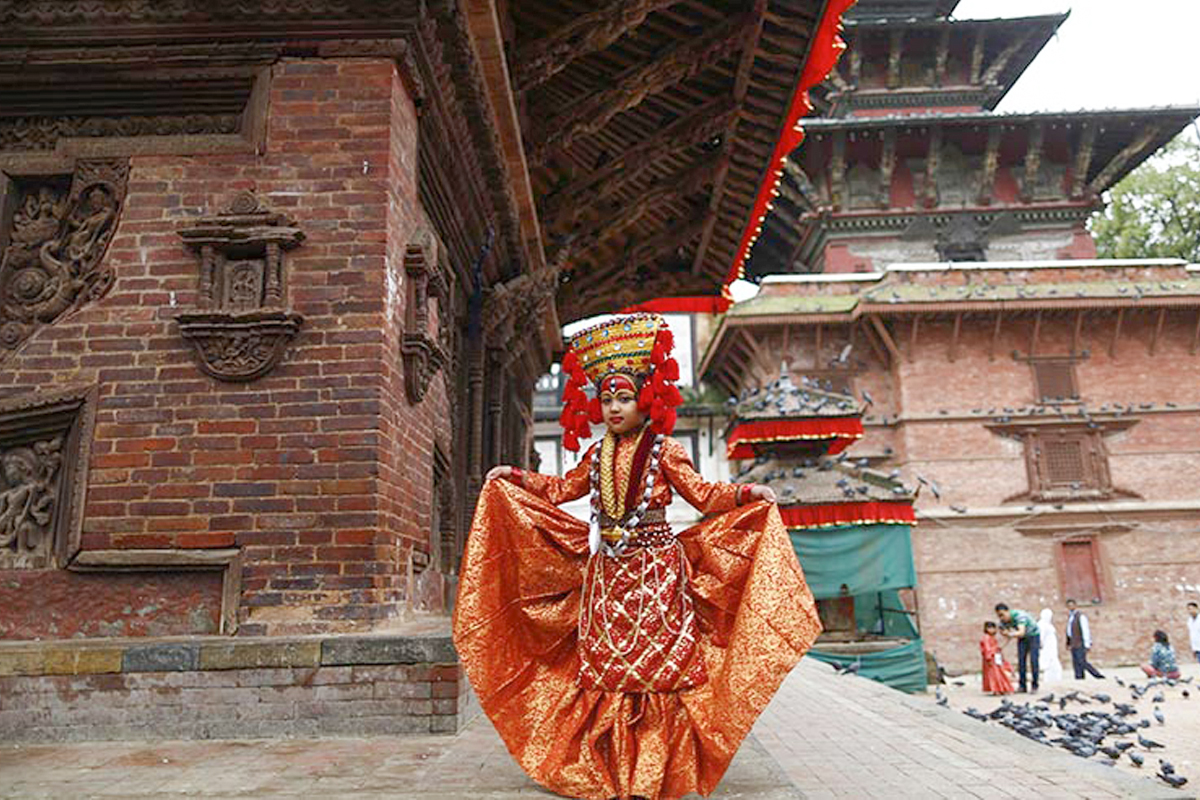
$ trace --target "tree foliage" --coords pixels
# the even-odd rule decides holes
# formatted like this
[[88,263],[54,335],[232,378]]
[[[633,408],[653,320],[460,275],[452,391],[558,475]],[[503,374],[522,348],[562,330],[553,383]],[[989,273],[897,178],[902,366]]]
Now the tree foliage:
[[1107,198],[1107,207],[1092,217],[1090,224],[1100,258],[1140,258],[1165,257],[1186,259],[1192,263],[1200,263],[1200,143],[1187,132],[1171,142],[1153,158],[1139,166],[1113,188]]

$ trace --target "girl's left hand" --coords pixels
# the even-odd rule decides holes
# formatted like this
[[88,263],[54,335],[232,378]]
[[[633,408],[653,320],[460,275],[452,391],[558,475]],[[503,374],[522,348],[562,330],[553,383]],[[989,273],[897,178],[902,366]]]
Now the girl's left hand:
[[774,491],[768,486],[756,484],[751,487],[749,493],[751,498],[757,500],[765,500],[774,504],[777,500],[777,497]]

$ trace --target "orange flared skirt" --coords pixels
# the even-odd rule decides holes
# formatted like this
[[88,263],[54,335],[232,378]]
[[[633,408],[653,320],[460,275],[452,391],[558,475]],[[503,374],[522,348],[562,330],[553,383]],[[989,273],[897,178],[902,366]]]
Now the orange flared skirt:
[[589,800],[632,797],[677,798],[692,791],[707,795],[715,788],[747,733],[783,680],[821,631],[816,609],[776,507],[762,501],[705,520],[681,533],[704,681],[675,691],[632,692],[585,688],[580,679],[579,623],[588,563],[586,524],[514,484],[498,479],[485,485],[480,497],[464,557],[454,618],[454,640],[467,675],[484,709],[517,762],[536,782],[561,795]]

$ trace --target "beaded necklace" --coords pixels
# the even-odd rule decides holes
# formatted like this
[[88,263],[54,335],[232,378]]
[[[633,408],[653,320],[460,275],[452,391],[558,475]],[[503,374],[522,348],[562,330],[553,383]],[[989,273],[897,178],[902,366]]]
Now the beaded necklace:
[[[646,469],[645,486],[641,501],[635,510],[626,517],[624,506],[625,492],[617,491],[614,460],[617,437],[610,430],[593,456],[590,480],[591,492],[591,517],[589,529],[589,546],[593,554],[601,550],[608,556],[621,556],[629,543],[630,531],[636,527],[647,511],[649,501],[658,473],[664,435],[655,434]],[[620,541],[611,544],[601,541],[599,519],[601,508],[616,522],[621,535]],[[648,429],[644,427],[639,434],[639,442]],[[636,476],[630,475],[628,480],[634,480]]]

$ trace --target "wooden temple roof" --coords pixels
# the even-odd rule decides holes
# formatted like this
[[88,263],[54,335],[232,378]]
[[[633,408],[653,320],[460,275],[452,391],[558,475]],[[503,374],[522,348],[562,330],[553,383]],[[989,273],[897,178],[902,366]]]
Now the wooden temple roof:
[[717,293],[734,260],[825,5],[814,0],[759,0],[749,3],[715,0],[609,2],[595,9],[587,2],[538,1],[508,4],[505,26],[510,68],[533,189],[550,260],[561,263],[563,272],[559,303],[564,322],[657,297]]

